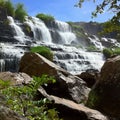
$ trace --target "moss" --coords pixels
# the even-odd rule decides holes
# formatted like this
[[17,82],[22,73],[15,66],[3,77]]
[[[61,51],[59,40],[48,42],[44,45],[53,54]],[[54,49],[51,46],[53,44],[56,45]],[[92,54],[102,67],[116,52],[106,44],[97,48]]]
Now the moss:
[[29,27],[26,23],[25,25],[25,29],[27,33],[31,33],[31,30],[30,25]]
[[31,48],[31,52],[36,52],[43,56],[51,61],[53,61],[53,55],[52,51],[48,48],[44,46],[36,46],[38,47],[33,47]]
[[36,15],[36,17],[44,21],[45,22],[54,21],[54,17],[50,15],[40,13]]
[[88,47],[87,46],[87,51],[91,52],[98,51],[98,47],[97,49],[96,47],[92,45]]
[[92,90],[89,94],[89,97],[87,102],[86,105],[87,106],[91,108],[96,108],[97,105],[99,105],[100,98],[95,91]]

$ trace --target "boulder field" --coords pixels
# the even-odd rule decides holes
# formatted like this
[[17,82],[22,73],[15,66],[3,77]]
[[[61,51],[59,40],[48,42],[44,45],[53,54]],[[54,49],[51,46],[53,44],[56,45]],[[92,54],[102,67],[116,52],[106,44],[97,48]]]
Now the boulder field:
[[[90,72],[84,73],[79,76],[79,77],[71,74],[66,71],[53,63],[42,56],[36,53],[26,53],[22,58],[20,62],[19,73],[3,72],[0,73],[0,79],[5,80],[11,80],[11,84],[14,85],[25,84],[27,85],[32,80],[32,76],[39,76],[39,77],[43,74],[48,74],[46,75],[52,76],[56,79],[56,83],[54,84],[51,83],[46,86],[42,86],[38,89],[39,95],[38,94],[38,99],[40,99],[44,97],[51,101],[52,103],[47,106],[52,107],[54,106],[58,111],[60,117],[64,120],[115,120],[119,120],[120,116],[120,92],[119,94],[120,88],[120,56],[118,56],[108,59],[104,64],[102,68],[100,73],[96,72],[95,74]],[[4,113],[4,107],[9,113],[9,109],[4,106],[1,105],[0,111],[1,110],[1,108]],[[91,89],[87,87],[87,84],[90,85]],[[24,120],[25,118],[20,117],[20,120]],[[0,112],[0,115],[3,116],[3,112]],[[89,78],[91,81],[93,82],[89,82]],[[1,100],[2,96],[1,98],[0,96],[0,102]],[[18,116],[16,113],[14,114]],[[7,119],[3,119],[1,120],[5,120]]]

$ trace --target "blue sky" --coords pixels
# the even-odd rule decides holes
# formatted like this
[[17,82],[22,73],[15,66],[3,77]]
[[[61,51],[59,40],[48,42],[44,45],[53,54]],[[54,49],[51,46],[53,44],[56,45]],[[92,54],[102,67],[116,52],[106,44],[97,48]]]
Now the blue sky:
[[[90,1],[92,2],[86,2],[84,3],[82,8],[78,8],[73,6],[79,1],[77,0],[12,0],[13,3],[23,3],[25,7],[25,8],[30,16],[34,16],[38,13],[42,13],[49,14],[53,16],[58,20],[65,21],[71,21],[75,22],[84,21],[88,22],[91,21],[104,22],[108,20],[112,17],[112,13],[105,12],[104,14],[100,15],[97,16],[99,17],[92,19],[91,18],[91,12],[95,10],[95,7],[97,3],[93,3],[92,0]],[[101,2],[101,0],[96,0],[99,2]]]

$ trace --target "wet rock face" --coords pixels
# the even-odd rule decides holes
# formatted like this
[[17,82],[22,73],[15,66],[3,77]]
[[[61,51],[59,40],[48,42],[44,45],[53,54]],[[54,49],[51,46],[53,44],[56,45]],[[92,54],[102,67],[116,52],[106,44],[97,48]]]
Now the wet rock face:
[[48,60],[42,56],[36,53],[26,53],[22,58],[20,62],[20,67],[19,71],[22,72],[24,72],[31,76],[41,76],[42,74],[46,74],[52,76],[56,79],[56,83],[54,84],[50,84],[46,87],[44,88],[49,92],[47,93],[52,94],[61,97],[76,101],[77,102],[79,103],[87,100],[87,96],[89,92],[90,89],[87,87],[85,82],[81,79],[77,77],[72,75],[66,71],[55,64]]
[[120,88],[120,56],[116,56],[116,57],[108,59],[103,66],[100,75],[101,73],[100,78],[96,84],[91,91],[89,95],[88,101],[87,104],[88,106],[101,111],[102,112],[108,115],[113,117],[117,117],[120,118],[120,92],[119,94]]

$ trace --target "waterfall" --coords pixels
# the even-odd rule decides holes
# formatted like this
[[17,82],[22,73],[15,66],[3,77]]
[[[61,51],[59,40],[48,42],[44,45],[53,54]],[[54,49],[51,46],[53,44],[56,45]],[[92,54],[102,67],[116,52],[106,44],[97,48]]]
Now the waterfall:
[[19,42],[24,43],[26,43],[24,42],[29,40],[27,39],[26,38],[26,37],[20,26],[17,25],[14,20],[11,16],[8,16],[7,19],[9,20],[9,24],[12,28],[13,29],[15,34],[14,38],[18,40]]
[[61,40],[62,42],[60,43],[65,44],[71,44],[72,42],[76,42],[76,37],[74,33],[72,31],[70,25],[69,27],[69,23],[68,25],[67,23],[56,20],[55,23],[57,27],[57,31],[61,38]]
[[[68,71],[73,74],[80,74],[80,73],[89,69],[93,69],[100,70],[102,65],[103,65],[105,60],[104,61],[104,57],[102,53],[92,52],[87,52],[81,49],[78,49],[74,47],[68,46],[61,46],[61,50],[60,48],[58,48],[57,52],[54,52],[55,56],[54,60],[56,64],[57,64]],[[60,51],[58,50],[60,49]]]
[[[95,53],[90,52],[90,53],[85,51],[85,50],[77,48],[72,46],[72,43],[77,43],[77,39],[75,35],[72,31],[70,26],[67,23],[59,21],[54,21],[45,25],[45,23],[39,19],[35,17],[26,17],[26,21],[25,19],[24,23],[16,22],[12,17],[8,16],[8,19],[10,23],[9,25],[11,26],[12,30],[14,30],[14,38],[17,39],[17,42],[9,41],[9,43],[5,42],[0,44],[1,45],[0,47],[1,51],[0,52],[2,55],[0,59],[0,67],[1,71],[8,70],[13,71],[17,71],[18,67],[18,64],[20,59],[24,53],[24,52],[28,51],[29,47],[27,43],[27,41],[29,41],[31,46],[37,46],[42,45],[47,46],[53,50],[55,56],[54,57],[54,62],[68,71],[74,74],[75,74],[79,73],[88,69],[96,69],[100,70],[100,69],[104,62],[104,59],[101,53],[93,52]],[[28,34],[24,33],[26,25],[28,25],[33,35],[32,37],[28,36],[26,35]],[[92,37],[94,38],[90,37],[91,42],[96,40],[95,36]],[[100,43],[99,39],[97,42]]]
[[6,71],[5,70],[5,60],[4,59],[0,59],[0,72]]
[[26,19],[25,24],[26,24],[30,27],[32,32],[33,32],[34,38],[34,40],[42,41],[48,43],[46,42],[51,43],[52,40],[51,35],[48,28],[46,26],[44,22],[39,19],[35,17],[31,17],[31,19],[27,19],[29,18],[27,16]]

